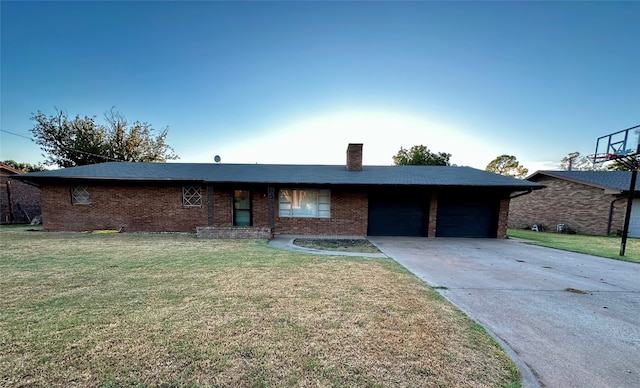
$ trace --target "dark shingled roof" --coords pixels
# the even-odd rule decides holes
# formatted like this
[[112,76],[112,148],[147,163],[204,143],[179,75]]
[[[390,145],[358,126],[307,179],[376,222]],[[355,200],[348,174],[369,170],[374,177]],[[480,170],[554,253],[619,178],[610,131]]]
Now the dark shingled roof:
[[[629,191],[631,179],[631,171],[537,171],[526,179],[533,181],[544,175],[583,184],[604,189],[610,189],[624,191]],[[640,190],[640,178],[636,183],[635,190]]]
[[196,181],[206,183],[242,183],[332,185],[398,185],[441,186],[465,186],[488,187],[515,190],[541,189],[545,186],[529,181],[512,178],[468,167],[422,166],[363,166],[362,171],[349,171],[342,165],[222,164],[174,163],[148,163],[110,162],[105,163],[25,174],[21,179],[36,183],[47,181],[64,179],[85,180],[160,182],[165,181]]

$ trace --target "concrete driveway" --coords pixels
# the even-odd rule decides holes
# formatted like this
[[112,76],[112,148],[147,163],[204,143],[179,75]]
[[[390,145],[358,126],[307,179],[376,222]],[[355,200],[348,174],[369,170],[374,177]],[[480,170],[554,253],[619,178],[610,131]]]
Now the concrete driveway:
[[378,248],[431,286],[440,287],[439,292],[473,319],[482,325],[498,339],[521,369],[525,386],[561,387],[640,387],[640,265],[624,262],[529,245],[516,240],[390,237],[368,237]]

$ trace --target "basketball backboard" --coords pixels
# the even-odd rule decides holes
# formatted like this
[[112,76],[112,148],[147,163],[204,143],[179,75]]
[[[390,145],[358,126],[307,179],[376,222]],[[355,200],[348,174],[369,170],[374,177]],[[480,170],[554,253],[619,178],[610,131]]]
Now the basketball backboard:
[[627,204],[622,234],[622,238],[620,248],[620,256],[624,256],[625,252],[633,201],[635,197],[635,189],[638,171],[640,167],[640,125],[638,125],[597,138],[595,154],[591,157],[594,164],[615,160],[631,172],[630,182],[627,197]]
[[628,157],[640,154],[640,125],[639,125],[606,135],[602,136],[597,139],[595,152],[592,157],[594,163],[600,163],[625,157]]

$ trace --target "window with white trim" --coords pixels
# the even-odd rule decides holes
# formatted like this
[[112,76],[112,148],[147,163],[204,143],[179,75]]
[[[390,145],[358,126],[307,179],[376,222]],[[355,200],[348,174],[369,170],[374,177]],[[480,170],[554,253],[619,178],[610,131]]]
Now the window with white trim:
[[279,217],[296,217],[319,218],[330,218],[330,189],[283,189],[279,191]]
[[72,204],[76,205],[79,204],[83,205],[90,204],[90,196],[87,185],[79,185],[75,186],[71,186],[71,194]]
[[184,186],[182,190],[182,198],[183,206],[202,206],[202,195],[200,187],[196,186]]

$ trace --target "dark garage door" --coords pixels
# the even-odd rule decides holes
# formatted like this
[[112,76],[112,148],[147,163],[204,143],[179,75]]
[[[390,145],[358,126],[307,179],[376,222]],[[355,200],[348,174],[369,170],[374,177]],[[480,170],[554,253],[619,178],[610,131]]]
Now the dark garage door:
[[438,205],[436,233],[436,237],[472,237],[487,238],[496,237],[497,229],[497,207],[489,203],[442,203]]
[[397,197],[393,198],[383,196],[374,196],[369,199],[368,230],[368,235],[375,236],[426,236],[426,212],[424,200],[420,198],[404,198],[400,201]]

